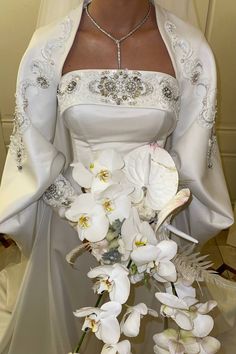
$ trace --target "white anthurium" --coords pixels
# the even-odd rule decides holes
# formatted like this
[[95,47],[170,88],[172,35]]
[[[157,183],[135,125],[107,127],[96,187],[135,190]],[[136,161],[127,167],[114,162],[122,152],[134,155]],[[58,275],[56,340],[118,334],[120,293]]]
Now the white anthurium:
[[138,212],[134,206],[131,210],[129,218],[126,219],[122,225],[121,230],[121,239],[119,240],[120,246],[119,250],[121,254],[123,254],[122,260],[126,260],[129,259],[130,255],[133,250],[138,248],[142,246],[151,245],[156,245],[157,243],[155,232],[147,221],[141,221]]
[[97,293],[100,294],[106,291],[109,293],[110,300],[118,302],[123,305],[127,300],[129,296],[130,292],[130,282],[128,277],[129,275],[129,270],[121,264],[117,263],[113,265],[109,265],[99,266],[93,269],[88,272],[88,278],[97,278],[99,279],[96,283],[94,288]]
[[193,336],[201,338],[206,336],[210,333],[214,326],[214,322],[211,316],[207,315],[217,304],[216,302],[212,300],[205,303],[198,303],[198,300],[196,298],[188,297],[181,299],[174,295],[166,293],[159,293],[161,292],[155,294],[156,298],[163,304],[161,307],[161,312],[164,316],[172,318],[178,325],[181,329],[186,330],[192,332]]
[[142,303],[140,303],[134,306],[128,306],[128,308],[125,314],[124,315],[120,325],[121,327],[121,332],[125,334],[128,337],[134,337],[138,336],[140,329],[141,318],[146,315],[149,314],[153,316],[154,317],[158,317],[158,315],[156,311],[147,308],[146,304]]
[[120,181],[123,177],[122,169],[124,166],[124,161],[118,153],[112,149],[108,149],[104,150],[93,160],[88,161],[86,166],[80,162],[74,163],[70,165],[74,167],[73,168],[72,175],[75,181],[82,187],[89,189],[91,188],[92,193],[101,191],[105,189],[112,184]]
[[120,303],[112,301],[102,304],[101,308],[91,307],[85,307],[75,311],[74,314],[77,317],[86,317],[82,329],[83,331],[87,331],[89,329],[95,334],[97,338],[101,340],[107,344],[114,344],[118,343],[120,336],[120,327],[117,318],[121,311],[122,307]]
[[191,194],[190,190],[186,188],[181,190],[168,201],[166,205],[159,211],[155,230],[157,231],[160,227],[166,220],[169,217],[174,213],[181,210],[183,206],[187,203],[191,195]]
[[92,242],[96,242],[100,241],[104,239],[108,231],[109,225],[109,221],[102,206],[96,203],[92,194],[90,193],[86,193],[78,196],[75,201],[71,204],[70,208],[66,211],[65,215],[67,219],[77,224],[77,229],[79,237],[82,241],[85,239]]
[[164,149],[155,144],[148,144],[133,150],[124,157],[125,165],[124,172],[128,180],[135,188],[134,192],[131,195],[133,203],[140,203],[145,197],[145,205],[150,208],[157,211],[161,210],[176,194],[178,187],[178,173],[173,160],[169,153]]
[[150,273],[157,281],[164,282],[175,282],[177,277],[176,269],[174,264],[171,261],[175,256],[177,252],[177,245],[175,241],[169,240],[163,240],[155,245],[151,245],[151,244],[138,247],[137,249],[133,250],[131,254],[131,258],[138,268],[138,271]]
[[131,200],[128,195],[133,191],[133,187],[127,185],[117,184],[113,184],[100,193],[96,194],[95,197],[98,203],[102,205],[111,225],[115,220],[119,219],[121,222],[129,216],[131,208]]
[[124,340],[116,344],[110,345],[105,344],[103,348],[102,349],[101,354],[132,354],[131,351],[131,345],[129,341],[128,340]]

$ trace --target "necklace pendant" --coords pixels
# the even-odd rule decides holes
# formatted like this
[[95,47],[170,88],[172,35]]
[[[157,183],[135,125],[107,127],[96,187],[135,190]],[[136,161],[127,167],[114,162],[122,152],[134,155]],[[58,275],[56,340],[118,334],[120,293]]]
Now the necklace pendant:
[[120,42],[115,43],[117,44],[117,53],[118,65],[118,69],[122,68],[121,67],[121,49]]

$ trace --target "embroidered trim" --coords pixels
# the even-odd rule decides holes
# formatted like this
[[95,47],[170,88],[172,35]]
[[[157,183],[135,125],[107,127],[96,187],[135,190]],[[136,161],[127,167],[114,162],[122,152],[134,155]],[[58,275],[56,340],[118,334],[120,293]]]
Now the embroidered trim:
[[202,108],[198,117],[198,122],[200,126],[210,129],[214,126],[215,121],[216,105],[216,90],[212,90],[209,80],[203,77],[204,70],[203,65],[200,59],[196,57],[192,47],[188,41],[184,39],[179,37],[176,33],[176,26],[168,20],[165,24],[165,29],[171,40],[173,49],[180,57],[180,64],[182,68],[183,75],[189,80],[192,85],[196,85],[197,89],[196,90],[197,94],[202,97]]
[[56,178],[56,179],[53,184],[50,185],[43,195],[43,199],[45,203],[51,206],[56,208],[65,207],[69,207],[74,200],[74,199],[76,195],[75,191],[69,181],[61,174]]
[[63,76],[60,84],[58,88],[58,100],[61,113],[71,106],[77,104],[83,103],[100,104],[105,103],[113,105],[131,106],[159,108],[173,111],[176,115],[177,120],[180,105],[179,88],[176,79],[166,74],[155,72],[136,71],[125,69],[120,70],[118,69],[103,70],[95,69],[87,69],[85,70],[76,70]]
[[185,39],[181,38],[175,33],[176,29],[176,25],[168,21],[165,24],[165,29],[170,38],[172,43],[172,47],[175,52],[180,55],[180,63],[183,69],[183,73],[186,78],[194,85],[198,83],[200,78],[203,71],[203,65],[200,59],[194,56],[194,52],[189,42]]
[[208,168],[213,168],[213,157],[214,157],[216,153],[217,139],[215,131],[215,129],[212,129],[211,135],[208,142],[207,160],[207,164]]
[[31,124],[30,119],[26,112],[29,103],[26,92],[29,87],[35,87],[39,89],[47,89],[50,87],[55,75],[55,71],[53,67],[55,63],[52,57],[58,48],[63,48],[65,41],[69,38],[72,27],[72,21],[68,16],[60,25],[62,28],[62,33],[59,38],[55,38],[47,42],[45,46],[41,51],[43,60],[33,60],[30,66],[31,73],[36,77],[31,80],[27,79],[17,84],[17,88],[15,96],[16,100],[14,117],[13,122],[13,129],[10,140],[9,150],[16,162],[18,170],[22,170],[24,162],[26,161],[27,155],[23,139],[23,134],[30,125]]

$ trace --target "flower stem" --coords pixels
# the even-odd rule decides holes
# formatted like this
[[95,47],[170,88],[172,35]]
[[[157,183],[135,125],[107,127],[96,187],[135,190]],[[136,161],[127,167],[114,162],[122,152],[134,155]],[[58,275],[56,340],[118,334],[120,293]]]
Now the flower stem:
[[171,284],[172,290],[174,295],[178,297],[178,295],[176,291],[176,289],[174,283],[171,282]]
[[[86,335],[88,331],[84,332],[83,333],[81,336],[78,344],[74,351],[74,353],[78,353],[82,345]],[[100,294],[96,302],[95,307],[98,307],[101,301],[104,294],[103,292],[102,294]]]
[[[83,343],[84,339],[86,336],[87,332],[83,332],[83,333],[80,338],[79,342],[73,353],[75,354],[78,353]],[[101,301],[104,294],[103,292],[102,294],[100,294],[96,302],[95,307],[98,307]],[[130,260],[128,265],[127,268],[129,269],[132,263],[132,260]]]

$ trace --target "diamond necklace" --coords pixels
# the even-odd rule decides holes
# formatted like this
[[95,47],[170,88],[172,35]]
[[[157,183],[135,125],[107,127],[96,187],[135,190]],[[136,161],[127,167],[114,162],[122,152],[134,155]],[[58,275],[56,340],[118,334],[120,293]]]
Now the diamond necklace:
[[121,69],[121,47],[120,43],[130,36],[145,23],[149,16],[151,9],[151,4],[149,1],[149,8],[147,13],[143,19],[139,24],[135,26],[136,27],[129,32],[129,33],[122,37],[123,38],[118,39],[114,37],[109,33],[102,28],[89,13],[88,9],[89,3],[85,6],[86,13],[95,26],[106,35],[111,39],[114,41],[117,46],[117,54],[118,64],[118,68]]

